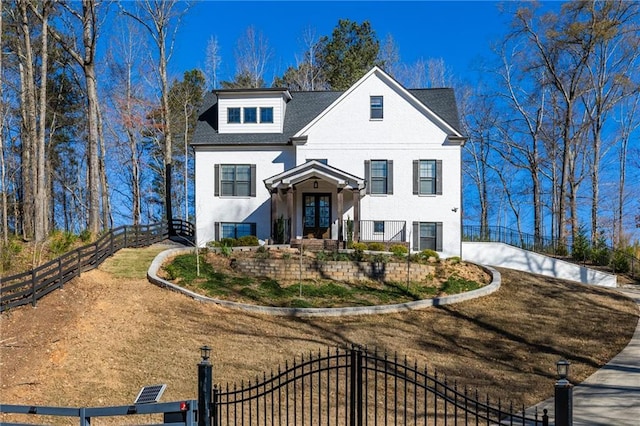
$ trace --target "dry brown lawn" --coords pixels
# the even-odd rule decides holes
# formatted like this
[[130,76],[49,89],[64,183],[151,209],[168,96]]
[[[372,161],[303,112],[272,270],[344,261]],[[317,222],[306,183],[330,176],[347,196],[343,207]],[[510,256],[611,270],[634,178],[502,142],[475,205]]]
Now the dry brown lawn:
[[618,292],[501,269],[503,282],[500,290],[490,296],[458,304],[399,314],[321,319],[284,318],[245,313],[195,301],[182,295],[154,286],[139,274],[121,278],[119,265],[137,258],[138,268],[146,268],[152,255],[162,250],[162,245],[143,250],[122,250],[98,269],[84,274],[78,279],[41,300],[36,308],[25,306],[0,315],[0,403],[39,405],[79,406],[124,405],[132,403],[140,387],[161,382],[168,385],[162,400],[196,399],[196,365],[199,360],[199,347],[205,344],[213,347],[214,383],[246,381],[304,354],[332,347],[358,344],[401,355],[436,369],[448,377],[497,398],[529,406],[552,396],[556,361],[563,356],[572,363],[572,381],[581,382],[626,346],[637,324],[639,314],[635,304]]

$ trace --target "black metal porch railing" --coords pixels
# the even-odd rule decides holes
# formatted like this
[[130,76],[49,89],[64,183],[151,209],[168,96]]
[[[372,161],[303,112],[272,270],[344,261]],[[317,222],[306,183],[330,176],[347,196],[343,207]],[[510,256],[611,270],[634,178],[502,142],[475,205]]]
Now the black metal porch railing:
[[[357,240],[364,242],[382,242],[386,243],[395,242],[401,243],[406,241],[406,221],[382,220],[359,220],[359,234]],[[349,220],[343,222],[343,241],[354,241],[353,229],[355,228],[353,221]]]

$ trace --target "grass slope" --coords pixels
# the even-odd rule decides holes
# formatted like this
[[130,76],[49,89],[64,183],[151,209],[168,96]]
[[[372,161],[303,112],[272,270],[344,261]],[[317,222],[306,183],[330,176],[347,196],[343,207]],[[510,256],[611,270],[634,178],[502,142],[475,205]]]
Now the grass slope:
[[[158,383],[168,384],[163,401],[195,398],[197,386],[196,365],[199,360],[199,346],[207,344],[213,347],[214,383],[248,381],[305,353],[356,343],[400,355],[437,369],[439,373],[496,398],[529,406],[552,395],[555,378],[555,363],[561,356],[572,363],[572,380],[579,383],[616,354],[629,342],[638,320],[637,306],[616,292],[502,269],[504,285],[498,292],[477,300],[415,312],[377,316],[316,319],[272,317],[227,310],[215,305],[200,303],[179,294],[151,285],[142,276],[149,263],[140,250],[120,251],[99,269],[84,274],[78,279],[40,301],[36,309],[25,306],[0,315],[0,403],[16,404],[86,406],[131,404],[141,386]],[[132,274],[133,278],[112,275],[111,269]]]

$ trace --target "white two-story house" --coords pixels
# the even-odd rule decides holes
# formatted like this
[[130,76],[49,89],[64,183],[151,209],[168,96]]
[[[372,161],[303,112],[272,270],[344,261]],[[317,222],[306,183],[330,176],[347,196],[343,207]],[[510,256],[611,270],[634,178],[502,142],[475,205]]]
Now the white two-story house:
[[261,240],[285,243],[307,238],[339,241],[379,241],[387,243],[405,243],[413,251],[435,249],[442,257],[459,256],[461,244],[461,148],[465,140],[461,133],[453,89],[406,89],[378,67],[373,68],[345,92],[291,92],[286,89],[246,89],[214,91],[205,97],[192,143],[195,154],[196,221],[198,245],[228,237],[255,235]]

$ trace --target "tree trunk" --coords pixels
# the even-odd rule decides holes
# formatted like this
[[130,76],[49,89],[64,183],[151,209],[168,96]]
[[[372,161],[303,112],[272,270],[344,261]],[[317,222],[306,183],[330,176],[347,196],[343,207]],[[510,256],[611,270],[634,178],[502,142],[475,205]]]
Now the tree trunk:
[[[8,244],[8,217],[7,195],[6,174],[4,154],[4,134],[5,112],[3,98],[3,84],[0,84],[0,185],[2,189],[2,241],[4,245]],[[2,4],[0,4],[0,46],[3,46],[2,42],[3,26],[3,19],[2,19],[4,12],[2,9]],[[3,59],[2,55],[3,49],[0,49],[0,76],[2,76],[2,71]]]

